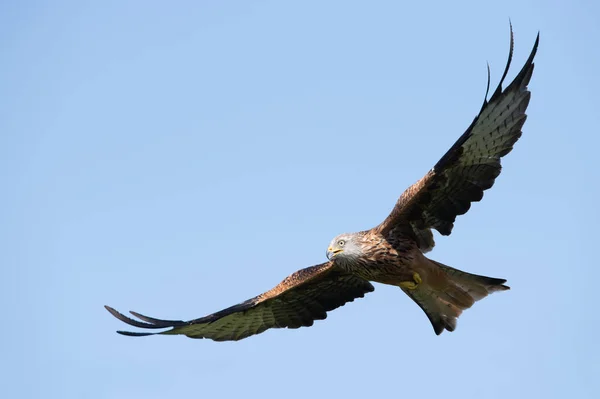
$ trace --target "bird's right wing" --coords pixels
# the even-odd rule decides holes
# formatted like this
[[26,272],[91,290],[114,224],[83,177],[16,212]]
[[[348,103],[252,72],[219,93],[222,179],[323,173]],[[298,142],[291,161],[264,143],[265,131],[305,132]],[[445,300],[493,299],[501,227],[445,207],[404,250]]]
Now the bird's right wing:
[[107,310],[118,319],[132,326],[148,329],[172,328],[169,330],[157,333],[117,331],[121,334],[130,336],[163,335],[185,335],[191,338],[206,338],[218,341],[239,340],[262,332],[271,328],[298,328],[304,326],[311,326],[315,320],[321,320],[327,317],[326,313],[373,291],[374,287],[367,281],[337,268],[329,262],[300,270],[290,275],[274,288],[254,298],[207,316],[189,321],[162,320],[145,316],[135,312],[129,312],[144,322],[132,319],[107,306]]

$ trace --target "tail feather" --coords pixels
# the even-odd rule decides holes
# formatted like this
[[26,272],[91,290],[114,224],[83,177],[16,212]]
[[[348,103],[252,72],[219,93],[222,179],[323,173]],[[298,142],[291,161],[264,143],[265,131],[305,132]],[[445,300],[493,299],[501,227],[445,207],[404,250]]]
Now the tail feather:
[[468,293],[476,301],[481,299],[494,292],[508,290],[511,288],[503,284],[507,281],[504,279],[495,278],[472,274],[447,266],[436,261],[430,260],[435,264],[441,268],[450,278],[453,282]]
[[416,303],[420,306],[427,316],[432,325],[436,335],[440,335],[445,330],[454,331],[456,327],[456,322],[462,311],[460,308],[439,298],[439,296],[433,291],[424,287],[419,287],[413,290],[401,289]]
[[423,309],[429,319],[437,336],[445,330],[454,331],[456,327],[457,319],[461,314],[463,310],[470,308],[475,302],[482,299],[493,292],[506,290],[510,288],[504,284],[506,280],[467,273],[432,260],[431,261],[433,270],[415,290],[402,289]]

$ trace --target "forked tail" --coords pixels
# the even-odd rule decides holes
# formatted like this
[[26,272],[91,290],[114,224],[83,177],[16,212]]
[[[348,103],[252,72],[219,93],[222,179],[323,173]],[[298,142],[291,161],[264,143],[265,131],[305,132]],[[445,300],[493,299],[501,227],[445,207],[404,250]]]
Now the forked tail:
[[457,319],[464,310],[469,308],[477,301],[496,291],[502,291],[511,289],[504,284],[506,280],[467,273],[428,259],[433,264],[431,273],[414,289],[403,289],[426,313],[437,335],[441,334],[444,330],[455,331]]

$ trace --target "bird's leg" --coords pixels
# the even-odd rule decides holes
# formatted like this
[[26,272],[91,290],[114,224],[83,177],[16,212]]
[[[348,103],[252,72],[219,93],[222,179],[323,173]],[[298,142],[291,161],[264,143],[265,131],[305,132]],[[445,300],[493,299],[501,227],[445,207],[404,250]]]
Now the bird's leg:
[[399,285],[402,289],[403,288],[410,290],[413,290],[417,288],[422,282],[422,280],[420,276],[417,272],[413,272],[413,281],[405,281],[400,283]]

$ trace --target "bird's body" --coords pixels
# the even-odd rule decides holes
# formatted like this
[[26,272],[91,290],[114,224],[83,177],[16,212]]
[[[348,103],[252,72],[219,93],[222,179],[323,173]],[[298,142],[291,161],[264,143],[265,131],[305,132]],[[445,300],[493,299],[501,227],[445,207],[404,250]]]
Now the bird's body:
[[[473,202],[481,201],[484,191],[490,188],[501,171],[500,159],[512,150],[514,144],[520,137],[530,96],[527,86],[533,72],[533,61],[537,48],[539,36],[526,63],[510,85],[503,91],[502,84],[510,66],[513,48],[513,37],[511,28],[511,44],[508,62],[500,83],[489,100],[485,100],[480,112],[466,131],[428,173],[404,192],[387,218],[378,226],[362,232],[343,234],[333,239],[327,251],[328,261],[293,273],[272,289],[246,301],[202,318],[186,321],[156,319],[132,312],[141,322],[125,316],[110,307],[106,307],[115,317],[133,326],[149,329],[172,328],[157,334],[169,335],[182,334],[192,338],[208,338],[218,341],[243,339],[271,328],[295,328],[312,325],[314,321],[326,318],[327,312],[341,306],[374,290],[372,282],[398,286],[425,311],[437,335],[445,330],[454,331],[459,314],[479,300],[496,291],[507,290],[504,280],[467,273],[430,259],[426,255],[434,246],[432,229],[443,235],[450,235],[456,216],[466,213]],[[119,332],[124,335],[141,336],[153,333]]]
[[508,289],[504,280],[475,275],[454,269],[432,260],[425,256],[415,240],[406,235],[390,232],[385,235],[374,229],[357,233],[343,234],[335,238],[328,249],[328,255],[336,267],[347,273],[355,275],[365,280],[399,287],[423,309],[429,318],[437,334],[441,333],[445,328],[451,331],[455,329],[456,320],[463,310],[472,306],[474,302],[495,291]]

